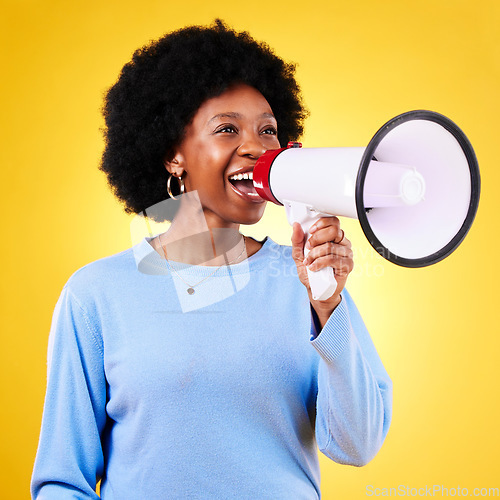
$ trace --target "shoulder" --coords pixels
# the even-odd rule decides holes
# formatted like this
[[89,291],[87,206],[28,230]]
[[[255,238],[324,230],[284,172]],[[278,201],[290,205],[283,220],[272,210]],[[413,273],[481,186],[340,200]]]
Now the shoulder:
[[255,255],[250,257],[252,267],[263,272],[275,281],[280,281],[281,285],[284,285],[283,280],[286,280],[286,286],[302,286],[298,278],[296,265],[292,257],[292,247],[290,246],[277,243],[269,237],[266,237],[260,250]]
[[277,243],[268,236],[260,242],[253,240],[258,247],[255,252],[251,253],[249,251],[249,257],[262,263],[278,262],[285,263],[290,263],[294,264],[292,257],[292,247],[287,245],[282,245]]
[[91,281],[95,278],[111,278],[115,275],[121,273],[131,265],[129,264],[134,264],[133,248],[129,248],[115,254],[98,259],[83,266],[74,272],[69,279],[72,284],[76,284],[82,281]]
[[90,298],[94,299],[104,291],[115,289],[119,289],[125,280],[129,280],[132,273],[137,273],[137,267],[134,256],[134,247],[132,247],[112,255],[104,257],[89,263],[76,270],[68,279],[64,287],[84,305]]
[[261,245],[262,251],[268,255],[270,254],[274,256],[279,256],[283,258],[291,258],[292,254],[292,246],[280,244],[274,241],[271,237],[267,236],[260,242],[256,242]]

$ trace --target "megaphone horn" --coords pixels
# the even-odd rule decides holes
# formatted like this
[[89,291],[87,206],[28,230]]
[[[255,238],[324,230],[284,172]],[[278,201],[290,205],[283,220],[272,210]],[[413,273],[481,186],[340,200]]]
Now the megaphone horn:
[[[358,219],[365,235],[374,249],[387,260],[404,267],[422,267],[436,263],[451,254],[464,239],[472,224],[478,207],[480,191],[480,176],[477,160],[471,144],[458,126],[445,116],[432,111],[418,110],[399,115],[384,124],[373,137],[366,148],[301,148],[300,143],[290,143],[287,148],[267,151],[257,160],[253,174],[255,189],[263,199],[285,206],[289,223],[299,222],[308,238],[310,227],[322,216],[344,216]],[[331,267],[316,272],[307,270],[313,296],[316,300],[325,300],[335,292],[336,284]]]

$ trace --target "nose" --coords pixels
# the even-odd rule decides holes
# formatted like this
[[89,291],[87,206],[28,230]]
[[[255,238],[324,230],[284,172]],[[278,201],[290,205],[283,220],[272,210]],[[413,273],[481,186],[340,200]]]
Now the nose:
[[260,136],[256,136],[253,134],[245,137],[243,142],[239,146],[237,151],[240,156],[257,159],[259,157],[265,152],[269,149],[264,145],[262,140]]

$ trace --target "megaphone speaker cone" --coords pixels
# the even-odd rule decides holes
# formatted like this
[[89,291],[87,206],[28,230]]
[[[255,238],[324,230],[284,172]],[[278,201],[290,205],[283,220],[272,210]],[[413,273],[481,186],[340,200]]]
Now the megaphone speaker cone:
[[[363,155],[356,182],[356,206],[359,220],[365,235],[374,249],[391,262],[407,267],[422,267],[438,262],[455,250],[465,237],[473,221],[478,208],[480,188],[480,178],[477,160],[472,146],[458,126],[446,117],[435,112],[420,110],[402,114],[387,122],[372,138]],[[370,206],[370,199],[374,197],[374,193],[368,192],[373,184],[370,180],[371,170],[378,172],[371,177],[383,177],[383,165],[402,164],[413,170],[400,190],[408,200],[398,206]],[[377,168],[376,162],[382,162],[382,166]]]

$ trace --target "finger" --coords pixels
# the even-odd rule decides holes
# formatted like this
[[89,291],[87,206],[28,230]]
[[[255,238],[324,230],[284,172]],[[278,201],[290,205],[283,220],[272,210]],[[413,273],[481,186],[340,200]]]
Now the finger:
[[324,268],[329,267],[333,268],[335,275],[340,276],[346,276],[353,270],[354,266],[354,262],[352,259],[333,255],[328,255],[319,257],[306,267],[312,271],[318,271]]
[[330,217],[321,217],[316,223],[312,225],[309,231],[311,235],[312,234],[318,230],[329,226],[335,226],[340,227],[340,221],[338,217],[332,216]]
[[349,240],[345,236],[344,231],[338,225],[334,224],[316,229],[314,233],[311,235],[306,244],[306,247],[308,250],[327,242],[331,242],[345,246],[350,248],[351,244]]
[[340,244],[344,241],[345,237],[345,233],[343,229],[341,228],[340,227],[341,234],[342,234],[340,239],[339,241],[335,241],[334,239],[334,243]]
[[292,258],[296,261],[303,262],[304,256],[305,234],[300,224],[296,222],[293,225],[291,240],[292,244]]
[[307,265],[311,264],[315,259],[326,256],[331,255],[337,257],[352,259],[353,257],[353,253],[350,247],[344,245],[340,245],[329,241],[313,248],[309,252],[307,256],[304,261],[304,264]]

